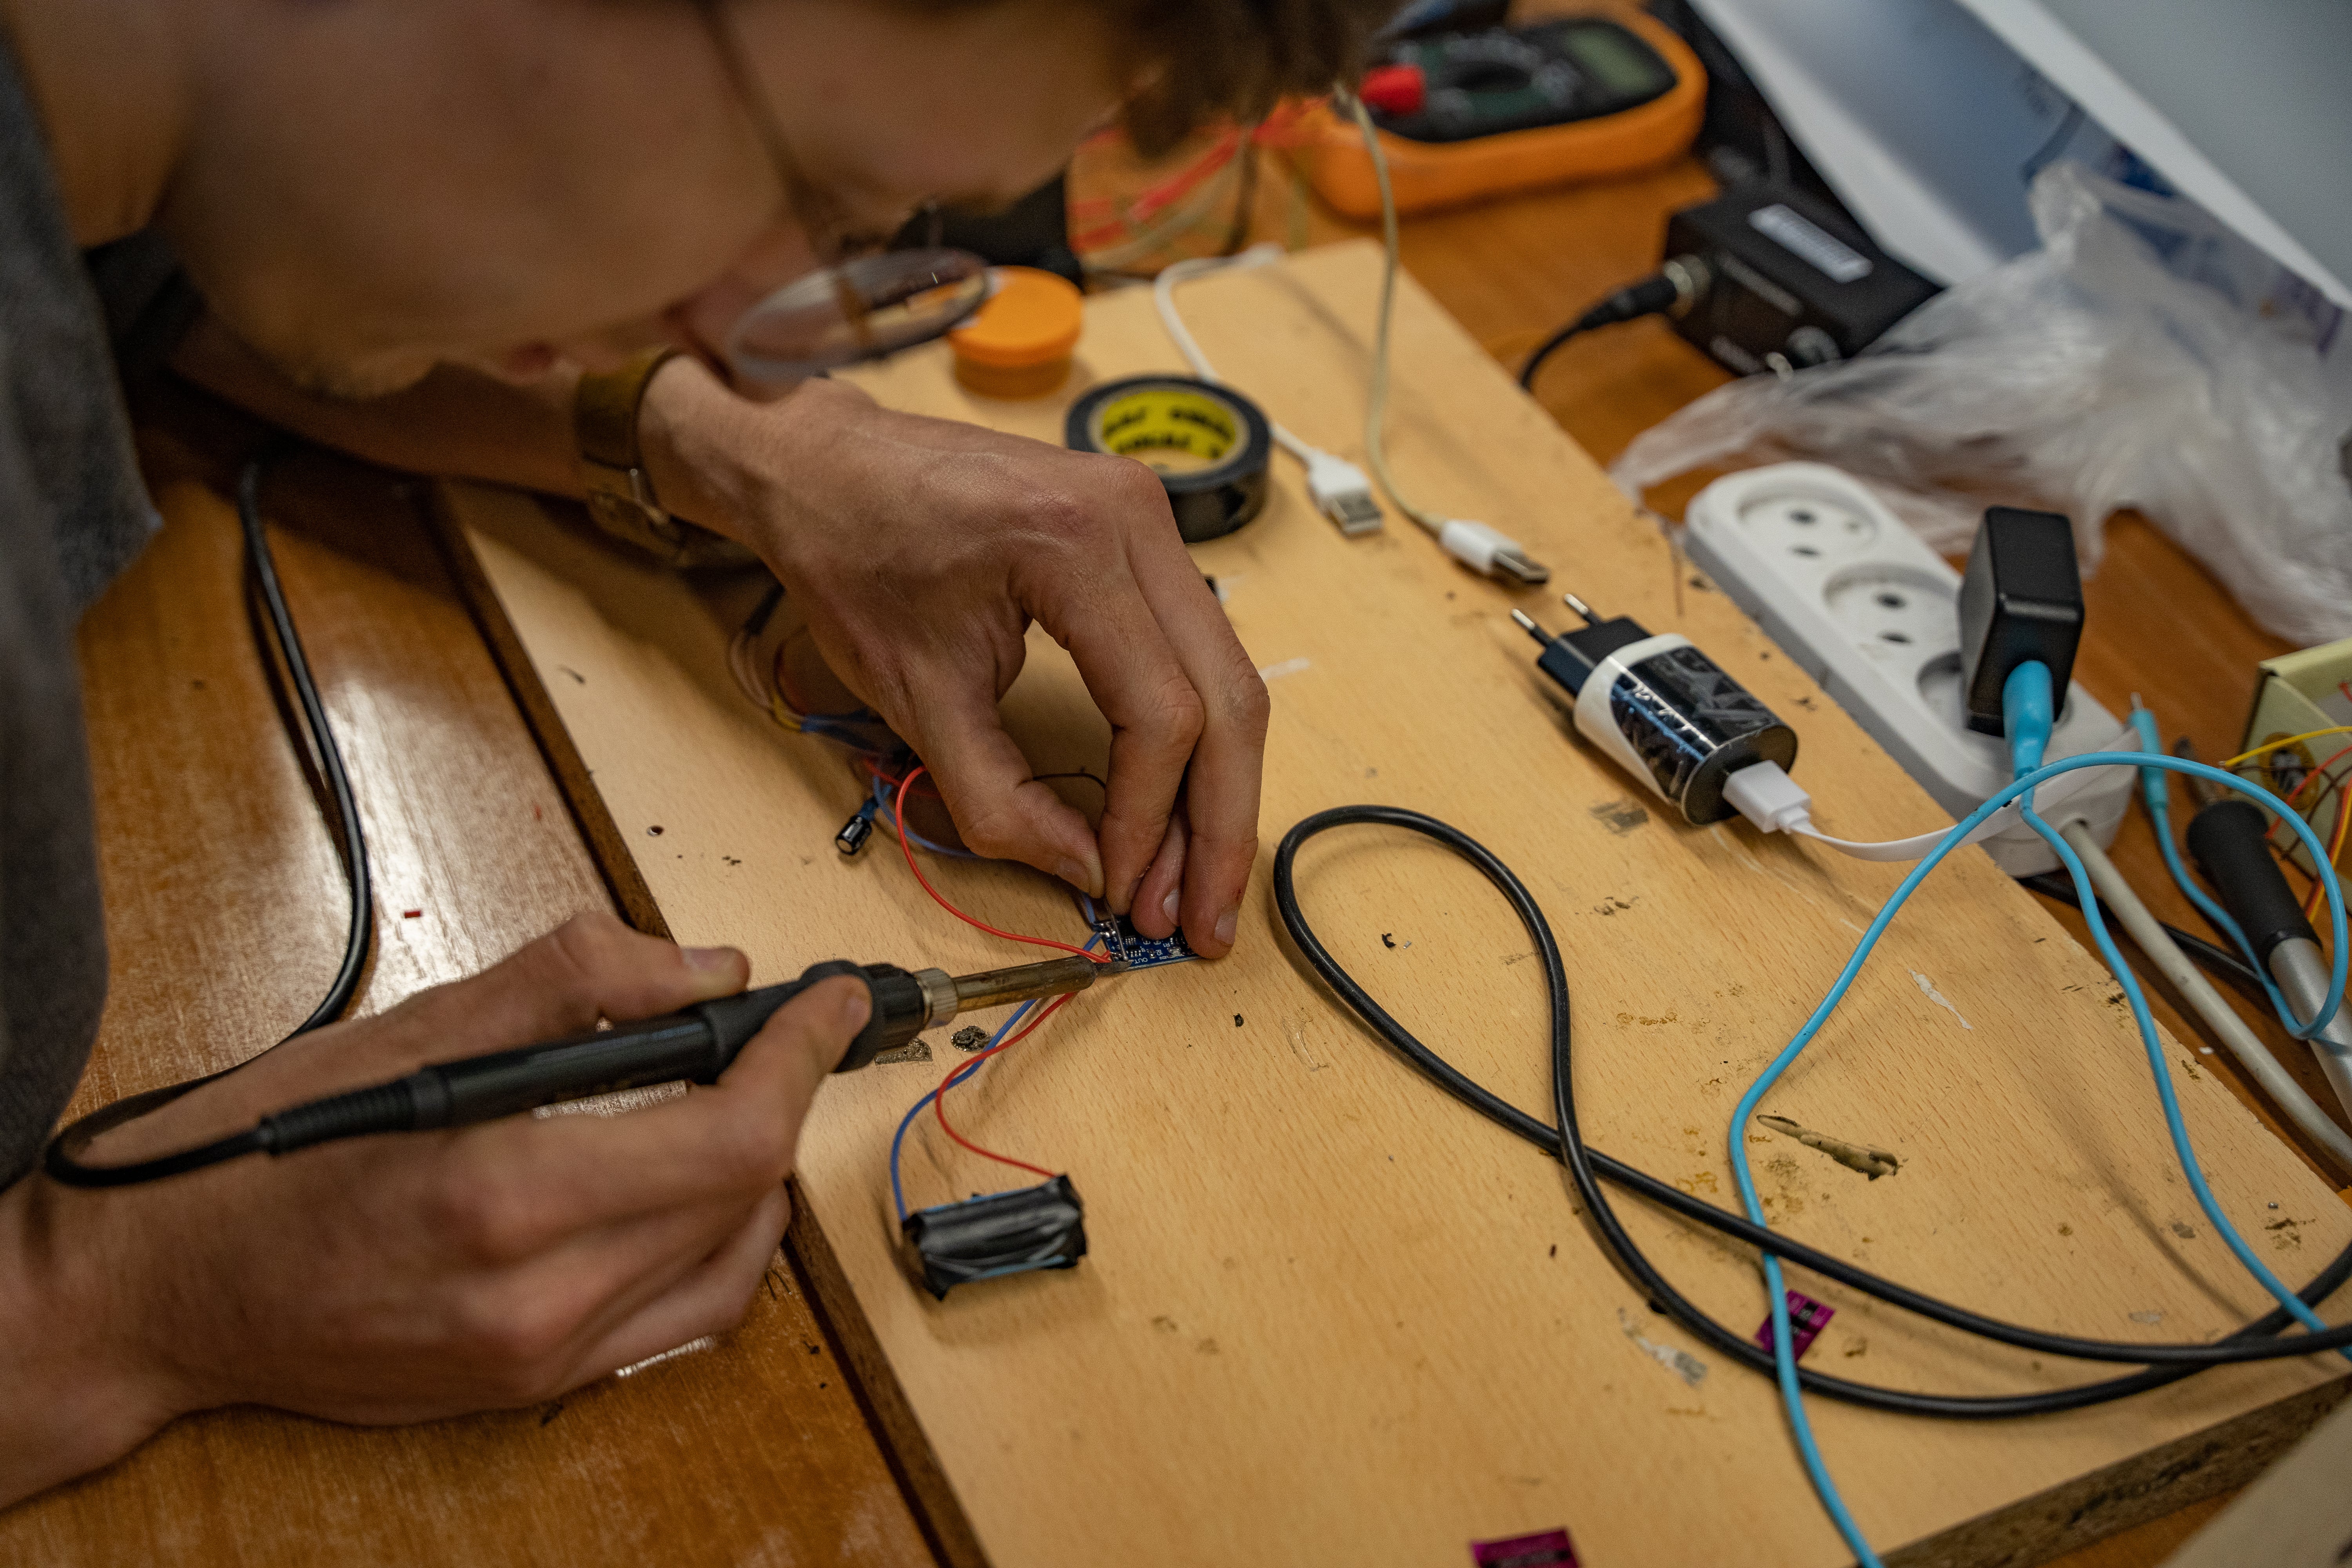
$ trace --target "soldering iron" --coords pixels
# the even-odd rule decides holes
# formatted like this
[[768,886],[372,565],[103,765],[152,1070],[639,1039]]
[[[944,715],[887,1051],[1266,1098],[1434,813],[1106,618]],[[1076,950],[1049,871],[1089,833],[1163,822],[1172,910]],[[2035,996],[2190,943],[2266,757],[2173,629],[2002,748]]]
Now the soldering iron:
[[45,1166],[51,1178],[78,1188],[120,1186],[156,1180],[250,1153],[282,1155],[329,1142],[376,1134],[460,1127],[639,1087],[674,1082],[713,1084],[779,1008],[824,979],[852,975],[866,984],[873,1003],[869,1020],[851,1042],[835,1072],[863,1068],[883,1052],[910,1043],[922,1030],[961,1014],[1083,990],[1103,974],[1123,972],[1123,963],[1078,955],[955,977],[933,967],[910,972],[888,963],[819,963],[789,982],[746,991],[677,1012],[539,1044],[423,1067],[401,1078],[303,1103],[262,1118],[250,1128],[208,1144],[126,1166],[89,1165],[77,1158],[92,1139],[159,1104],[146,1096],[121,1102],[65,1130],[48,1147]]

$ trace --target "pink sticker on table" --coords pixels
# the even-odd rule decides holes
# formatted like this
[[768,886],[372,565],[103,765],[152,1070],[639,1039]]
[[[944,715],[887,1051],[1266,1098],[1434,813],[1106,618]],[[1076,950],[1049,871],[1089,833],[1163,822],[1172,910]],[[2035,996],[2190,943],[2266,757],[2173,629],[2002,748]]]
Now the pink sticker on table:
[[[1801,1359],[1833,1317],[1835,1310],[1792,1289],[1785,1291],[1791,1326],[1795,1355]],[[1768,1352],[1773,1349],[1772,1320],[1769,1315],[1754,1335],[1754,1342]]]
[[1475,1568],[1578,1568],[1579,1563],[1568,1532],[1563,1529],[1532,1535],[1471,1543]]

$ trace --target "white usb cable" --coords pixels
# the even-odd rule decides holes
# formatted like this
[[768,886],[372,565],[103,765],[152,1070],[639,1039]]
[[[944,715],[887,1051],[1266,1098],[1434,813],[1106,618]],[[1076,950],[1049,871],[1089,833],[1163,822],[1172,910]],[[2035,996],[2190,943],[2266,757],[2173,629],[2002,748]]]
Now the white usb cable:
[[[1386,464],[1382,437],[1389,388],[1391,326],[1400,250],[1396,211],[1384,153],[1367,110],[1351,97],[1348,101],[1374,163],[1381,199],[1384,267],[1368,399],[1364,448],[1371,474],[1395,508],[1434,536],[1445,552],[1479,574],[1532,586],[1549,581],[1549,569],[1532,558],[1518,542],[1481,521],[1444,516],[1418,506],[1402,492]],[[1307,467],[1309,493],[1318,507],[1351,538],[1381,528],[1382,516],[1363,468],[1307,444],[1280,424],[1272,425],[1272,439]],[[1261,244],[1229,258],[1195,258],[1171,263],[1154,279],[1154,298],[1162,323],[1196,377],[1215,384],[1220,380],[1182,321],[1174,300],[1174,289],[1181,282],[1222,269],[1261,266],[1285,254],[1279,245]]]
[[[1935,848],[1950,832],[1949,828],[1890,841],[1849,841],[1823,834],[1811,822],[1811,795],[1775,763],[1767,762],[1749,765],[1726,776],[1723,797],[1764,833],[1781,832],[1805,837],[1857,859],[1884,862],[1917,861]],[[2046,812],[2086,786],[2095,774],[2086,768],[2044,784],[2036,793],[2036,809]],[[1961,841],[1972,845],[2004,832],[2021,820],[2021,805],[2013,801],[1997,810]]]
[[[1305,465],[1311,501],[1350,538],[1380,530],[1383,517],[1365,472],[1353,463],[1307,443],[1279,423],[1270,421],[1273,442]],[[1174,289],[1182,282],[1217,271],[1251,268],[1279,259],[1285,253],[1281,246],[1266,242],[1228,258],[1203,258],[1177,261],[1161,269],[1153,282],[1154,300],[1164,327],[1196,377],[1212,384],[1222,383],[1183,321],[1175,303]]]

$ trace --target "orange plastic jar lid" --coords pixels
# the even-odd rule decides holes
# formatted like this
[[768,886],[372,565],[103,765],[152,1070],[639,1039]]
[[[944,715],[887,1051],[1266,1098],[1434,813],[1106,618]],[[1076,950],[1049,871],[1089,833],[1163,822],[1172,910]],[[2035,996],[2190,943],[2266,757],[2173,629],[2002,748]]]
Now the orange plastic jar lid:
[[995,268],[998,289],[970,320],[948,334],[956,357],[975,365],[997,369],[1024,369],[1051,364],[1069,358],[1079,338],[1083,321],[1081,292],[1061,277],[1043,270],[1018,267]]

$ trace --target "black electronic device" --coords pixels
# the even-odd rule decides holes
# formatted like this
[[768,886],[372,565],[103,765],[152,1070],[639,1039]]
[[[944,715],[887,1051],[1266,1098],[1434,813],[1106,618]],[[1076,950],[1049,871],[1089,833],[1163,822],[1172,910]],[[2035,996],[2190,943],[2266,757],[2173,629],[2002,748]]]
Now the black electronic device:
[[1702,285],[1674,319],[1679,334],[1736,373],[1787,372],[1853,356],[1939,290],[1937,286],[1882,250],[1841,214],[1798,189],[1760,182],[1671,216],[1664,238],[1664,257],[1696,265]]
[[1678,79],[1667,61],[1640,36],[1614,20],[1580,16],[1525,26],[1417,37],[1400,42],[1388,52],[1388,67],[1419,73],[1421,88],[1417,105],[1409,94],[1386,108],[1369,92],[1366,99],[1380,129],[1409,141],[1442,144],[1615,115],[1664,96]]
[[1853,357],[1939,290],[1937,286],[1885,253],[1836,209],[1787,185],[1759,181],[1669,216],[1660,271],[1614,292],[1539,344],[1522,363],[1519,384],[1532,391],[1538,371],[1567,342],[1587,331],[1650,315],[1667,314],[1682,336],[1737,374],[1770,371],[1782,374]]
[[2005,507],[1989,508],[1973,545],[1958,597],[1964,704],[1971,731],[1995,736],[2004,733],[2003,696],[2010,675],[2021,664],[2039,661],[2049,669],[2051,689],[2063,704],[2084,623],[2084,603],[2072,526],[2062,514]]
[[943,247],[970,252],[995,266],[1023,266],[1054,273],[1083,289],[1085,281],[1083,266],[1072,247],[1067,220],[1066,171],[998,211],[976,212],[939,205],[928,206],[910,218],[892,241],[891,249],[937,250]]

